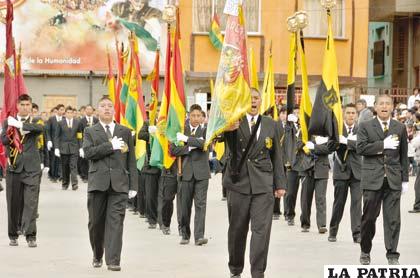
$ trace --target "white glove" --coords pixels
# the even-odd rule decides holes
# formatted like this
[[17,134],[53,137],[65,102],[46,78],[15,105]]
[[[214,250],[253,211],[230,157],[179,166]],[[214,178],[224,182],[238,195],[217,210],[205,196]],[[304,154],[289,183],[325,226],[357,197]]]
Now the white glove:
[[129,190],[128,195],[129,199],[130,199],[134,198],[137,194],[137,191],[131,190]]
[[287,121],[291,122],[296,123],[298,120],[297,116],[293,114],[289,114],[287,117]]
[[188,136],[187,136],[183,134],[178,132],[177,135],[177,141],[187,142],[188,140]]
[[42,163],[40,165],[42,171],[44,168],[44,164]]
[[49,167],[44,167],[44,169],[47,173],[49,171]]
[[189,152],[190,152],[198,147],[189,147]]
[[350,134],[349,136],[348,134],[347,140],[356,141],[357,141],[357,134]]
[[152,134],[156,133],[157,129],[157,127],[155,126],[149,126],[148,128],[148,132]]
[[53,146],[52,141],[48,141],[47,144],[47,148],[49,152],[51,150]]
[[81,147],[79,150],[79,155],[82,159],[83,158],[85,157],[84,152],[84,151]]
[[348,138],[344,137],[346,136],[340,135],[339,138],[339,143],[341,144],[345,144],[346,146],[348,142]]
[[308,141],[305,146],[310,150],[314,150],[315,145],[314,144],[313,142],[309,141]]
[[17,120],[11,116],[10,115],[7,119],[8,125],[11,126],[15,127],[19,129],[21,129],[23,127],[23,123]]
[[402,182],[402,191],[403,195],[404,193],[408,192],[409,188],[409,182]]
[[329,139],[328,137],[316,136],[315,138],[315,142],[317,145],[321,145],[327,143]]
[[121,150],[123,148],[124,144],[124,142],[122,138],[118,138],[115,136],[114,136],[111,141],[113,149],[114,150]]
[[389,135],[386,139],[385,137],[383,144],[384,142],[384,149],[392,149],[396,150],[399,145],[399,141],[393,139],[392,136],[393,135]]
[[59,149],[56,148],[54,152],[55,156],[60,157],[60,153]]

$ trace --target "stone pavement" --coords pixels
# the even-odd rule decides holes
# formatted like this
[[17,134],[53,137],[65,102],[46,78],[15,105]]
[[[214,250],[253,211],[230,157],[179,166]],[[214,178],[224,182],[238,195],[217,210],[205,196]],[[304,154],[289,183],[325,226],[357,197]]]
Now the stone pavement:
[[[0,193],[0,278],[29,277],[90,277],[140,277],[201,278],[230,277],[227,265],[227,215],[226,202],[221,201],[220,174],[211,180],[209,188],[207,212],[206,235],[209,239],[208,245],[199,247],[191,243],[187,246],[180,246],[175,217],[173,219],[172,234],[166,237],[158,230],[149,230],[144,220],[127,211],[124,234],[124,242],[121,265],[123,270],[118,273],[107,271],[105,265],[100,269],[93,269],[91,265],[92,255],[88,238],[87,219],[86,184],[79,184],[79,191],[63,191],[60,184],[52,184],[44,175],[41,187],[38,227],[38,248],[29,249],[23,237],[19,238],[19,247],[8,247],[5,191]],[[328,243],[326,234],[322,235],[318,234],[316,227],[312,227],[309,233],[301,233],[298,218],[294,227],[288,227],[283,218],[273,222],[271,242],[266,277],[286,277],[290,278],[307,277],[322,277],[324,264],[358,264],[360,249],[352,240],[350,229],[349,205],[347,205],[336,243]],[[402,197],[402,225],[399,248],[401,255],[400,264],[420,264],[420,214],[407,214],[414,201],[414,178],[410,179],[410,191]],[[386,264],[382,222],[380,217],[377,223],[377,231],[372,252],[372,264]],[[328,186],[327,205],[327,218],[329,223],[333,198],[333,188],[331,181]],[[248,248],[243,278],[250,277],[249,271]],[[315,208],[312,209],[312,223],[315,223]],[[296,215],[300,215],[299,202]]]

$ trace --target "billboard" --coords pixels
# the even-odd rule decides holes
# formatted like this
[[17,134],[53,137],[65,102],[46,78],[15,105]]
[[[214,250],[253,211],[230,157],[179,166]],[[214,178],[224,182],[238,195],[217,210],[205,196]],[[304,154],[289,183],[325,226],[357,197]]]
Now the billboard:
[[[118,18],[137,23],[145,28],[158,43],[161,48],[161,53],[166,53],[162,47],[166,47],[166,25],[162,20],[162,11],[166,0],[11,0],[14,4],[14,14],[13,29],[16,45],[22,44],[22,67],[24,71],[48,72],[65,71],[73,72],[88,71],[98,72],[107,70],[107,47],[116,62],[115,41],[123,42],[126,47],[128,43],[128,31],[119,23]],[[149,49],[139,40],[140,63],[144,74],[153,70],[155,52]],[[0,0],[0,13],[3,21],[6,11],[6,0]],[[5,42],[5,25],[0,23],[0,42]],[[4,58],[5,43],[0,43],[0,55]]]

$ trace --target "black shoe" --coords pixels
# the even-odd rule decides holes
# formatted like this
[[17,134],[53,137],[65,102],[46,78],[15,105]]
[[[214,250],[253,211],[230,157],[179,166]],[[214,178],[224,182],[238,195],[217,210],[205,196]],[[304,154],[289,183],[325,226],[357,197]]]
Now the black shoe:
[[226,201],[228,199],[226,197],[222,197],[221,201]]
[[113,271],[121,271],[121,267],[118,265],[109,265],[107,266],[108,270]]
[[0,184],[0,192],[4,190],[3,186]]
[[82,182],[84,183],[88,183],[88,179],[83,179],[82,177]]
[[18,246],[18,242],[17,239],[10,239],[9,246]]
[[185,245],[189,244],[189,239],[183,237],[180,242],[181,245]]
[[290,219],[290,217],[287,221],[288,226],[294,226],[295,225],[294,220],[295,219]]
[[241,278],[241,274],[232,274],[231,273],[230,278]]
[[279,220],[280,218],[280,214],[273,214],[273,220]]
[[92,265],[94,268],[98,268],[102,267],[103,262],[101,258],[100,260],[98,259],[93,259]]
[[139,218],[145,218],[146,217],[145,214],[139,213]]
[[199,246],[204,245],[208,243],[208,239],[206,238],[201,238],[195,241],[195,245]]
[[412,210],[407,211],[410,213],[420,213],[420,210],[414,209]]
[[319,233],[322,234],[326,233],[328,231],[326,227],[324,226],[319,228],[318,229]]
[[148,229],[156,229],[157,225],[155,224],[149,224]]
[[336,236],[329,235],[331,236],[328,237],[328,241],[331,242],[336,242],[337,240]]
[[28,240],[28,247],[33,248],[37,247],[37,244],[35,240]]
[[370,254],[362,252],[361,251],[360,260],[360,264],[363,265],[370,265],[371,260],[370,255]]
[[72,190],[74,190],[74,191],[78,189],[78,185],[76,184],[74,185],[72,185]]
[[21,230],[18,230],[17,233],[19,236],[23,234]]
[[301,231],[305,233],[309,232],[309,228],[311,227],[304,226],[304,228],[303,226]]
[[357,244],[360,244],[361,242],[361,237],[355,237],[354,239],[353,237],[353,242]]
[[170,235],[170,228],[168,227],[163,226],[162,229],[162,233],[165,235]]
[[399,265],[399,261],[398,258],[388,258],[388,265]]
[[67,190],[68,189],[68,185],[66,186],[67,185],[62,185],[62,190]]

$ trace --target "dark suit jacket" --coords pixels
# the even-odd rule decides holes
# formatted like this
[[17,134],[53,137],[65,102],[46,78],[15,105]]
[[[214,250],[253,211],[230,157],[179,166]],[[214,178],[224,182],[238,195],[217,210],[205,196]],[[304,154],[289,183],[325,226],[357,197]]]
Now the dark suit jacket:
[[[189,137],[187,141],[184,146],[177,146],[174,144],[170,144],[170,150],[173,156],[182,157],[182,172],[181,181],[190,181],[193,177],[197,180],[203,180],[210,179],[210,175],[209,158],[208,151],[203,150],[204,146],[204,142],[207,130],[198,125],[195,135],[191,135],[190,125],[186,125],[185,130],[185,135]],[[197,147],[190,151],[189,152],[189,147]],[[177,164],[177,161],[173,162]]]
[[[362,160],[361,155],[357,154],[356,149],[356,141],[348,140],[347,145],[344,144],[340,144],[334,156],[333,177],[334,180],[346,180],[350,179],[351,175],[358,180],[362,179],[361,178],[361,166]],[[347,137],[348,135],[347,130],[344,126],[343,131],[343,136]],[[353,131],[353,134],[357,134],[358,128],[356,124]],[[344,159],[347,150],[347,156],[345,160]]]
[[114,191],[119,192],[124,192],[128,193],[129,190],[137,190],[138,182],[134,144],[130,129],[116,123],[113,135],[122,138],[128,146],[128,152],[122,153],[120,150],[114,151],[111,143],[108,139],[104,129],[99,122],[93,126],[86,128],[83,143],[85,158],[89,160],[88,188],[88,192],[96,191],[107,191],[111,185]]
[[[274,189],[286,189],[286,178],[284,172],[284,166],[281,154],[280,142],[278,129],[275,122],[270,118],[265,116],[261,116],[260,133],[256,141],[256,144],[252,144],[248,153],[248,157],[243,166],[239,171],[239,182],[233,183],[231,174],[233,171],[232,167],[237,167],[250,138],[251,134],[248,122],[246,116],[243,117],[238,130],[224,133],[224,139],[229,150],[227,160],[226,170],[223,176],[223,186],[230,190],[245,194],[251,194],[272,193]],[[233,162],[232,156],[232,152],[236,152],[237,162]]]
[[388,135],[397,135],[400,142],[399,147],[394,150],[384,149],[384,143],[385,135],[378,119],[376,118],[369,121],[363,122],[360,124],[357,136],[357,153],[363,155],[361,183],[362,189],[369,190],[379,190],[383,184],[383,178],[386,175],[390,188],[394,190],[402,190],[402,182],[409,182],[408,168],[409,170],[407,152],[408,148],[406,127],[403,124],[395,120],[391,119],[389,128]]
[[[80,119],[80,121],[79,128],[80,132],[84,133],[85,128],[89,127],[87,119],[87,117],[85,116]],[[92,125],[94,125],[99,122],[98,118],[97,118],[93,116],[91,117],[93,117],[93,121]]]
[[[16,158],[15,167],[10,166],[10,160],[7,167],[8,171],[16,173],[20,173],[25,172],[34,177],[30,179],[28,184],[39,184],[39,174],[41,170],[40,166],[41,162],[39,150],[37,144],[38,140],[38,136],[43,133],[44,128],[41,123],[41,119],[37,118],[33,118],[29,117],[23,124],[22,131],[29,131],[29,133],[24,135],[22,141],[23,145],[23,149],[22,153],[18,154]],[[10,145],[11,142],[7,136],[8,125],[7,120],[3,123],[3,127],[1,135],[2,142],[6,149],[6,153],[7,157],[10,157],[11,150]]]
[[141,173],[152,174],[160,174],[160,170],[158,167],[150,166],[149,164],[151,153],[150,135],[148,130],[149,126],[149,122],[145,121],[138,135],[138,139],[146,142],[146,160],[143,167],[141,171]]
[[[51,116],[48,120],[45,126],[46,135],[47,141],[51,141],[54,145],[54,139],[56,135],[58,128],[58,122],[56,116]],[[64,118],[64,117],[65,116],[61,117]],[[56,148],[56,146],[53,147]]]
[[82,146],[82,136],[79,125],[79,120],[74,118],[72,121],[72,127],[70,130],[68,127],[66,118],[63,118],[61,122],[58,125],[57,131],[54,138],[54,147],[59,149],[61,154],[78,154],[79,150]]

